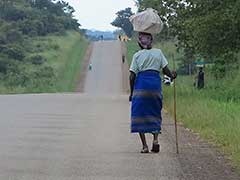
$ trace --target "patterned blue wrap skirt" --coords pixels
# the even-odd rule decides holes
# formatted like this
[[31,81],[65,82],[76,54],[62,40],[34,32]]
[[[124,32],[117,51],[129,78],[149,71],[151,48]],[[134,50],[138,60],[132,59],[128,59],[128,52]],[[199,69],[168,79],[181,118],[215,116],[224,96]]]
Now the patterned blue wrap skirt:
[[155,71],[145,71],[137,74],[136,80],[135,82],[132,100],[131,113],[131,132],[134,133],[160,133],[161,131],[161,127],[162,119],[161,115],[162,105],[162,95],[161,80],[159,72]]

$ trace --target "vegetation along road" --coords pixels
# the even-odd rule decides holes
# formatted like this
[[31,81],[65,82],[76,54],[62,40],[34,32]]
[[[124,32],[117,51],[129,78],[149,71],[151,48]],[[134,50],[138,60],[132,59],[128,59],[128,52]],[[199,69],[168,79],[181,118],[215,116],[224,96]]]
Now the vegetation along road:
[[77,83],[81,67],[81,61],[88,45],[88,42],[82,33],[80,33],[78,21],[72,18],[73,9],[69,4],[63,3],[54,3],[50,1],[36,1],[18,0],[12,1],[1,1],[0,4],[0,85],[0,94],[11,93],[29,93],[52,92],[59,92],[74,91],[75,87]]

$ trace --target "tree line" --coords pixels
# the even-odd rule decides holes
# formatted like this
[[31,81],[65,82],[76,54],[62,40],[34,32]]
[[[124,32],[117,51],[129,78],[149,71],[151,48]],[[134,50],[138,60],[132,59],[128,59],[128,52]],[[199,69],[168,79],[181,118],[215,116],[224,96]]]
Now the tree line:
[[[214,64],[213,70],[215,77],[219,78],[224,77],[227,73],[238,69],[240,63],[238,59],[239,58],[240,38],[240,0],[160,0],[136,0],[140,12],[150,7],[156,9],[165,25],[163,32],[156,38],[160,40],[177,39],[177,47],[182,50],[184,57],[182,60],[183,65],[194,63],[197,57]],[[123,17],[119,14],[120,10],[117,14],[118,16],[112,25],[114,25]]]

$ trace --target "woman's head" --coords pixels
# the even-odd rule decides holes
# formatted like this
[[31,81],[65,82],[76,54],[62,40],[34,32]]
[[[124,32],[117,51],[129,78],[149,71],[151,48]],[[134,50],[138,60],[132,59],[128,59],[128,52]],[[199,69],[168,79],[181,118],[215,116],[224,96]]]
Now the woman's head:
[[143,32],[139,32],[138,38],[138,42],[139,46],[143,49],[151,49],[152,47],[153,38],[151,34]]

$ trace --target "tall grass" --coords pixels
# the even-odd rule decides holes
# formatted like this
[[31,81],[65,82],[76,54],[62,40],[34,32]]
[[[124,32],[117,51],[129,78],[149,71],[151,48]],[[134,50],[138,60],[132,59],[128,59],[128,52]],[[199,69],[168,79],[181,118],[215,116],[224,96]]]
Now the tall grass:
[[[240,168],[240,137],[239,139],[240,131],[240,102],[239,98],[240,94],[239,92],[240,84],[240,73],[235,73],[235,78],[227,77],[217,82],[207,70],[206,75],[206,87],[200,91],[193,86],[194,80],[194,76],[178,76],[176,81],[177,93],[177,119],[184,124],[184,126],[193,130],[198,133],[204,138],[217,145],[230,157],[235,165]],[[164,54],[172,66],[172,57],[174,53],[175,58],[181,57],[181,53],[177,53],[176,48],[172,42],[161,43],[155,45],[156,47],[161,48]],[[173,88],[168,86],[163,86],[164,102],[164,106],[166,110],[173,114]],[[128,49],[130,49],[129,56],[131,58],[131,52],[134,52],[133,42],[127,44]]]
[[[27,55],[26,62],[21,66],[24,70],[24,77],[28,78],[27,84],[23,85],[15,86],[17,79],[12,79],[14,85],[7,87],[0,83],[0,93],[35,93],[58,92],[72,92],[75,90],[80,73],[82,60],[88,45],[88,41],[84,38],[76,31],[69,31],[64,35],[54,35],[43,37],[36,37],[31,40],[31,46]],[[39,65],[34,65],[27,60],[37,55],[42,57],[47,60],[43,64]],[[10,81],[11,77],[6,80]],[[35,77],[31,77],[32,74]]]
[[137,41],[128,41],[127,44],[127,59],[129,64],[131,64],[132,58],[135,53],[139,50],[140,50],[140,49],[137,43],[135,42]]
[[66,36],[59,37],[57,36],[48,37],[47,41],[52,42],[54,42],[57,47],[60,47],[56,49],[51,49],[44,52],[40,54],[42,55],[48,59],[48,62],[51,66],[55,70],[56,76],[55,88],[57,92],[71,92],[75,90],[80,73],[81,65],[82,60],[88,45],[86,39],[81,36],[78,32],[71,31],[66,33]]
[[[184,126],[190,128],[196,132],[200,133],[201,136],[216,144],[220,145],[225,152],[231,157],[234,163],[240,167],[240,141],[239,137],[240,131],[240,104],[236,102],[228,101],[220,101],[213,98],[207,89],[198,91],[192,85],[192,78],[186,77],[178,77],[177,84],[177,117],[179,121],[183,122]],[[164,101],[165,107],[172,115],[173,111],[173,87],[164,87]]]

